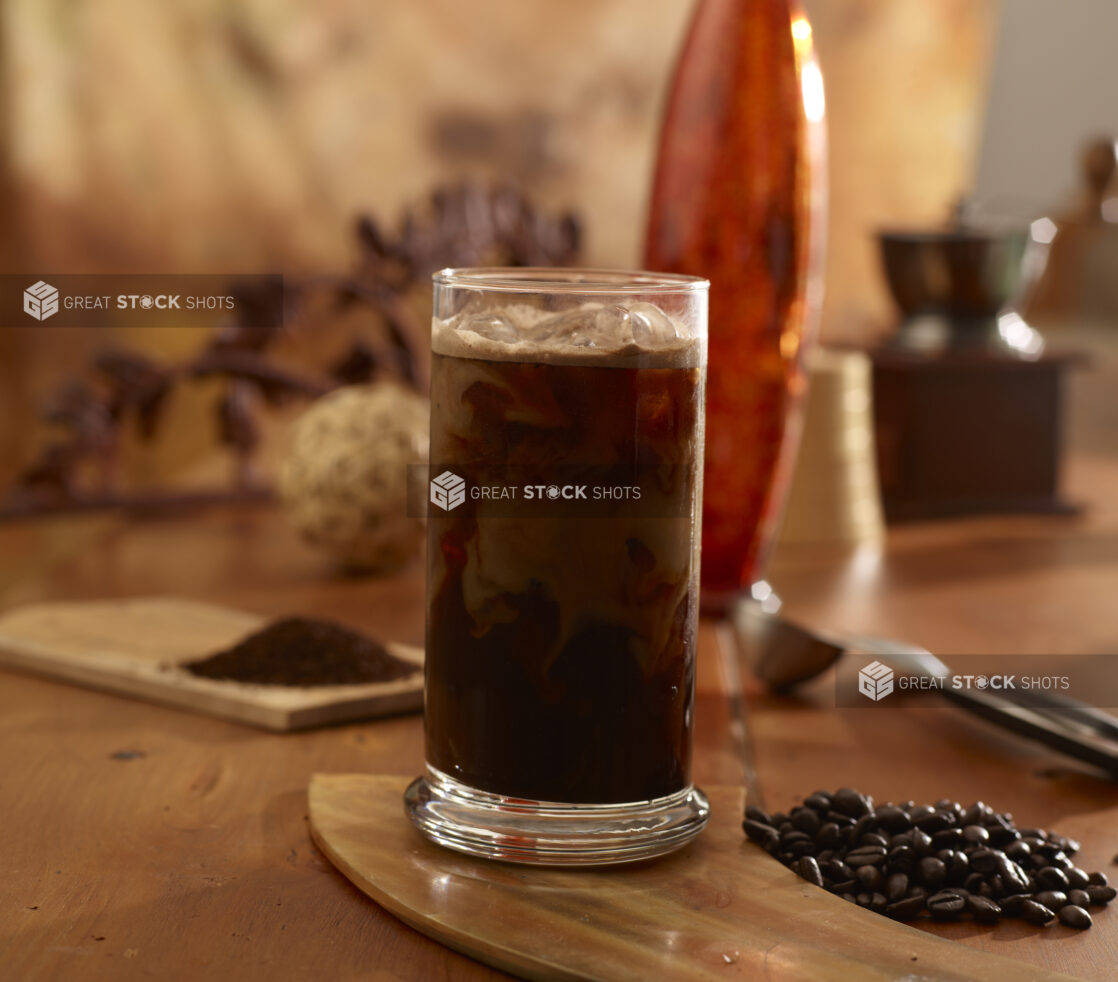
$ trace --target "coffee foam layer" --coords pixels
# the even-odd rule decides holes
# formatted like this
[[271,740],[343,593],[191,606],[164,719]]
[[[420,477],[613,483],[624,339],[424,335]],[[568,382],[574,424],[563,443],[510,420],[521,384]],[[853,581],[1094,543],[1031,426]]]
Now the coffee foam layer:
[[439,355],[494,361],[527,362],[594,367],[695,367],[702,362],[702,344],[686,326],[650,303],[639,303],[627,305],[589,304],[557,314],[519,303],[483,313],[465,312],[445,320],[432,319],[432,350]]

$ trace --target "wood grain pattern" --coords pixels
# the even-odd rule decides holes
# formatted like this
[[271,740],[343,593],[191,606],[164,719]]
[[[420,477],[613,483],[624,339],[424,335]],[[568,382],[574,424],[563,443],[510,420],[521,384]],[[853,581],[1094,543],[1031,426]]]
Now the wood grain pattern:
[[274,730],[286,731],[413,710],[422,707],[422,649],[388,642],[391,653],[417,667],[408,677],[382,683],[312,687],[261,686],[198,677],[178,667],[180,663],[225,649],[267,624],[266,617],[171,596],[114,601],[34,604],[0,614],[0,667],[29,671],[99,689],[173,705]]
[[[153,978],[285,982],[324,977],[349,982],[443,979],[472,982],[507,977],[420,934],[367,899],[326,861],[308,838],[306,789],[314,772],[418,774],[423,761],[421,720],[415,714],[286,735],[5,671],[0,674],[0,809],[6,820],[0,860],[0,964],[7,979],[131,982]],[[1091,506],[1082,518],[991,517],[893,529],[880,552],[799,547],[779,556],[771,575],[792,616],[822,628],[882,633],[918,641],[948,656],[981,651],[1118,651],[1118,622],[1113,599],[1118,573],[1118,461],[1080,456],[1069,461],[1067,492]],[[275,616],[294,613],[336,618],[375,635],[422,643],[423,583],[419,565],[390,580],[360,580],[333,576],[327,560],[297,538],[274,509],[237,507],[128,522],[117,516],[77,516],[0,526],[0,610],[28,603],[165,593],[195,597]],[[796,698],[776,698],[746,683],[746,720],[757,783],[769,808],[785,808],[816,787],[857,785],[881,799],[981,798],[1014,814],[1019,822],[1057,829],[1082,841],[1081,866],[1113,872],[1110,860],[1118,849],[1118,786],[946,707],[835,710],[824,678]],[[1118,911],[1106,910],[1086,932],[1021,925],[920,924],[921,931],[1031,965],[1097,982],[1115,982]],[[740,784],[744,777],[712,626],[702,625],[698,658],[694,777],[701,786]],[[769,958],[770,982],[782,982],[781,946]],[[824,967],[818,982],[836,978]]]
[[774,976],[792,982],[826,979],[855,979],[878,982],[917,977],[924,982],[1051,982],[1068,977],[963,948],[860,909],[804,882],[742,837],[740,822],[745,797],[741,788],[709,787],[712,821],[695,842],[665,859],[604,871],[538,869],[485,861],[452,853],[421,839],[404,816],[400,801],[408,779],[376,775],[317,775],[313,776],[309,792],[311,830],[317,844],[345,875],[378,903],[424,933],[499,968],[537,980],[750,980]]

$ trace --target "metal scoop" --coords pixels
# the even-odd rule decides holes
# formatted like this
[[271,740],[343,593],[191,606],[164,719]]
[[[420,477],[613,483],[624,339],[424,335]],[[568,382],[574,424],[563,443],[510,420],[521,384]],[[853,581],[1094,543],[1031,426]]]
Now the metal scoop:
[[[739,657],[754,676],[774,690],[786,690],[815,677],[835,663],[847,650],[886,659],[890,664],[911,674],[941,678],[952,674],[945,663],[920,646],[885,638],[862,636],[831,636],[805,628],[776,615],[751,598],[742,598],[730,609],[729,616]],[[1078,701],[1050,693],[1030,692],[1028,705],[1022,705],[1010,695],[945,687],[934,690],[957,706],[1017,734],[1039,742],[1102,769],[1118,780],[1118,721],[1106,712]]]

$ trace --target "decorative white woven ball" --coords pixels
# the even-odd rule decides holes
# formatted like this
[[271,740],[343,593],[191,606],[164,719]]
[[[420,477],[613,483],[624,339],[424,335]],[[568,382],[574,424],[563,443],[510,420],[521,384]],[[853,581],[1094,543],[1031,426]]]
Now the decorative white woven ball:
[[380,382],[369,385],[343,387],[317,400],[294,423],[290,449],[280,468],[279,490],[290,520],[305,538],[328,551],[347,567],[381,573],[396,569],[420,551],[424,533],[424,520],[407,514],[407,467],[426,463],[428,450],[429,403],[426,399],[394,382]]

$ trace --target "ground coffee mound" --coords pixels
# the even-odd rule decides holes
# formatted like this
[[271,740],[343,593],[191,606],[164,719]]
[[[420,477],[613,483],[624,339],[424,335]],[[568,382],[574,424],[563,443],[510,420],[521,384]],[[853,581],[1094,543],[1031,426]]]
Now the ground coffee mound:
[[302,617],[290,617],[272,623],[245,638],[231,648],[202,659],[186,663],[182,667],[193,674],[204,678],[260,684],[299,687],[386,682],[414,673],[417,667],[391,655],[381,643],[333,622]]
[[1017,827],[1009,813],[998,813],[981,801],[966,807],[947,799],[919,807],[912,801],[875,807],[872,797],[844,787],[833,793],[818,790],[789,812],[768,814],[750,805],[743,826],[748,837],[804,879],[866,909],[907,922],[926,915],[938,920],[953,920],[968,915],[976,922],[991,923],[1005,917],[1019,918],[1041,928],[1056,920],[1069,927],[1086,930],[1093,922],[1086,908],[1106,906],[1117,894],[1102,872],[1086,873],[1070,859],[1079,850],[1078,842],[1047,830]]

